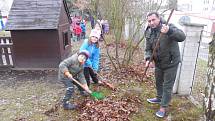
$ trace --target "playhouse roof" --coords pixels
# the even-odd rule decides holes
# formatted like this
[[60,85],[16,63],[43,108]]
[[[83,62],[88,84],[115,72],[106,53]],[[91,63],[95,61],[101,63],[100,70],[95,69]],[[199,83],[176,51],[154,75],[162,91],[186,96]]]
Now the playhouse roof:
[[8,21],[6,25],[6,30],[29,30],[34,29],[32,30],[39,29],[57,29],[60,18],[61,10],[62,5],[66,7],[63,8],[67,7],[65,1],[61,0],[14,0],[13,4],[12,5],[11,10],[9,14]]

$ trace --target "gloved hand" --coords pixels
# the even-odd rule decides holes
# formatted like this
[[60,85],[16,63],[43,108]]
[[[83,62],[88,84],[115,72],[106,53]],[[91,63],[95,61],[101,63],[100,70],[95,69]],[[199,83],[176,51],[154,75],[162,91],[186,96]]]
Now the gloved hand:
[[70,79],[73,79],[73,76],[71,74],[67,77]]
[[161,33],[162,33],[166,34],[169,30],[169,26],[164,24],[163,24],[161,29]]

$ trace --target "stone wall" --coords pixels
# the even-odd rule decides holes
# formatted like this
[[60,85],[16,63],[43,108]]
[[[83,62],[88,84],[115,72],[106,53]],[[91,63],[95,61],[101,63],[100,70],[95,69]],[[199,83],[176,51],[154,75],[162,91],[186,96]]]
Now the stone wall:
[[189,95],[191,92],[194,80],[195,71],[196,67],[196,63],[197,61],[200,44],[201,36],[203,28],[204,30],[204,25],[198,24],[194,24],[190,23],[188,24],[184,24],[184,31],[186,35],[186,40],[182,43],[180,44],[182,45],[180,49],[181,50],[181,54],[182,62],[180,66],[179,65],[179,70],[177,75],[176,82],[174,86],[173,93],[177,93],[181,95]]

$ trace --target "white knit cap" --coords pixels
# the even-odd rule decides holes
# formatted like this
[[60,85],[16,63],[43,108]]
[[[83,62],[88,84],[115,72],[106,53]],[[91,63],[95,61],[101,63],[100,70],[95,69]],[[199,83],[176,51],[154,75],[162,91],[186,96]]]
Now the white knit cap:
[[93,36],[98,38],[99,40],[101,33],[101,32],[95,29],[92,29],[90,34],[89,37],[92,37]]

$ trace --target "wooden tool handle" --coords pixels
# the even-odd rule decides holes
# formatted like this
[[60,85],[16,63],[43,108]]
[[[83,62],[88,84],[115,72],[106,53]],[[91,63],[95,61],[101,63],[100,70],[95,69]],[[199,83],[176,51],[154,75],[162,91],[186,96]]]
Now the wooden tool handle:
[[90,90],[85,88],[81,83],[76,80],[77,79],[72,78],[72,80],[82,88],[87,92],[90,94],[93,92],[91,91]]
[[[155,48],[153,50],[152,54],[149,60],[149,62],[147,66],[144,71],[144,74],[143,79],[145,77],[150,64],[152,61],[157,49],[158,48],[160,39],[163,35],[163,33],[161,33],[158,38],[157,43],[156,41]],[[174,11],[174,9],[172,9],[170,14],[167,20],[166,24],[167,26],[169,22],[172,15]]]

